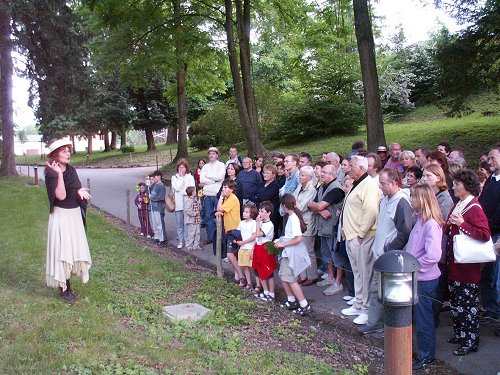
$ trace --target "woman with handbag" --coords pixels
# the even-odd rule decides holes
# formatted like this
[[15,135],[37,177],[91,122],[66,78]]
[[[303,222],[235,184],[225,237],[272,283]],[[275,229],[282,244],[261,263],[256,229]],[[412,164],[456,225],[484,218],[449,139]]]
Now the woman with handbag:
[[[470,245],[463,248],[455,244],[455,237],[464,234],[478,241],[487,242],[490,238],[490,232],[487,219],[476,197],[479,193],[480,187],[477,175],[472,170],[464,169],[454,175],[453,187],[455,195],[459,200],[452,210],[445,227],[445,233],[449,235],[449,262],[448,283],[450,294],[450,302],[452,310],[454,336],[447,341],[461,346],[453,352],[454,355],[461,356],[477,351],[479,342],[479,290],[478,286],[481,276],[482,263],[460,263],[456,261],[462,257],[460,253],[465,252],[470,255],[477,247]],[[473,261],[474,257],[470,256],[469,262]],[[477,259],[481,258],[480,252]]]
[[177,248],[182,249],[186,241],[187,234],[187,230],[185,230],[184,219],[184,197],[187,196],[186,188],[190,186],[195,187],[195,181],[189,170],[189,165],[186,159],[179,159],[176,165],[177,173],[171,177],[171,188],[174,192],[175,204],[175,213],[177,228],[177,233],[178,243]]

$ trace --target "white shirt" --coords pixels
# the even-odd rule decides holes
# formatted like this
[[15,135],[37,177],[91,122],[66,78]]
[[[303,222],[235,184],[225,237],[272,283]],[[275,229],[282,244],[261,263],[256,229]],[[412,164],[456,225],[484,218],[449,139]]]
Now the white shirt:
[[200,183],[204,185],[203,188],[203,194],[206,196],[216,196],[220,189],[226,173],[225,166],[223,162],[217,161],[208,163],[204,165],[200,173]]
[[274,226],[273,224],[270,220],[266,222],[261,221],[260,226],[260,230],[263,232],[264,236],[256,238],[256,242],[259,246],[265,243],[273,240],[274,234]]
[[285,227],[284,237],[291,239],[292,239],[298,236],[302,236],[302,233],[300,225],[300,221],[298,217],[295,213],[290,213]]
[[[256,221],[254,220],[247,221],[243,220],[239,224],[237,229],[241,232],[242,240],[246,240],[250,238],[256,231]],[[241,249],[253,249],[255,242],[256,241],[252,241],[241,246]]]

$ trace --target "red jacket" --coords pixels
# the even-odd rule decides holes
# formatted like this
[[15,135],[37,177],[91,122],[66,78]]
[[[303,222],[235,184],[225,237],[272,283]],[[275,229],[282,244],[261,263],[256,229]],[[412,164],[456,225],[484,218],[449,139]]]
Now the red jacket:
[[[449,250],[450,258],[448,278],[450,280],[468,283],[479,283],[481,276],[482,263],[458,264],[454,262],[453,243],[453,237],[459,233],[459,227],[452,224],[446,224],[444,232],[449,235]],[[460,227],[460,230],[464,233],[477,240],[485,242],[489,240],[491,234],[489,229],[487,217],[480,206],[473,206],[468,211],[463,214],[464,221]],[[473,204],[479,204],[477,199],[474,197],[464,209],[464,211]],[[450,213],[450,216],[453,211],[454,206]]]

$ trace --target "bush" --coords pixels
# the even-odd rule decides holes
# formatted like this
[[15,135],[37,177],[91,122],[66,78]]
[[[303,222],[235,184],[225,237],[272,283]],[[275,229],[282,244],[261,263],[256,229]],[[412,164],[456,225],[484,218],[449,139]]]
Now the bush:
[[120,151],[123,153],[130,153],[135,151],[135,149],[133,145],[123,145],[122,147],[121,145]]
[[197,121],[193,121],[190,125],[188,132],[191,147],[201,150],[212,146],[223,147],[228,147],[233,144],[241,142],[243,139],[242,130],[239,121],[238,112],[234,103],[230,99],[215,105],[212,110],[200,117]]
[[310,98],[302,103],[290,103],[283,109],[280,122],[270,129],[270,139],[283,140],[288,143],[296,143],[316,137],[322,137],[336,135],[342,135],[355,134],[358,130],[359,126],[363,123],[363,108],[362,104],[339,97],[331,98]]

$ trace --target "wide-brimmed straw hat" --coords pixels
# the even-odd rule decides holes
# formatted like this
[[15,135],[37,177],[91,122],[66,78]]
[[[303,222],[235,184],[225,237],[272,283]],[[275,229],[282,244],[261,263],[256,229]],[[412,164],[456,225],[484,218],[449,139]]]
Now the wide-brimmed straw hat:
[[50,155],[59,148],[65,146],[72,146],[72,142],[68,140],[61,139],[53,142],[48,146],[49,151],[49,155]]

